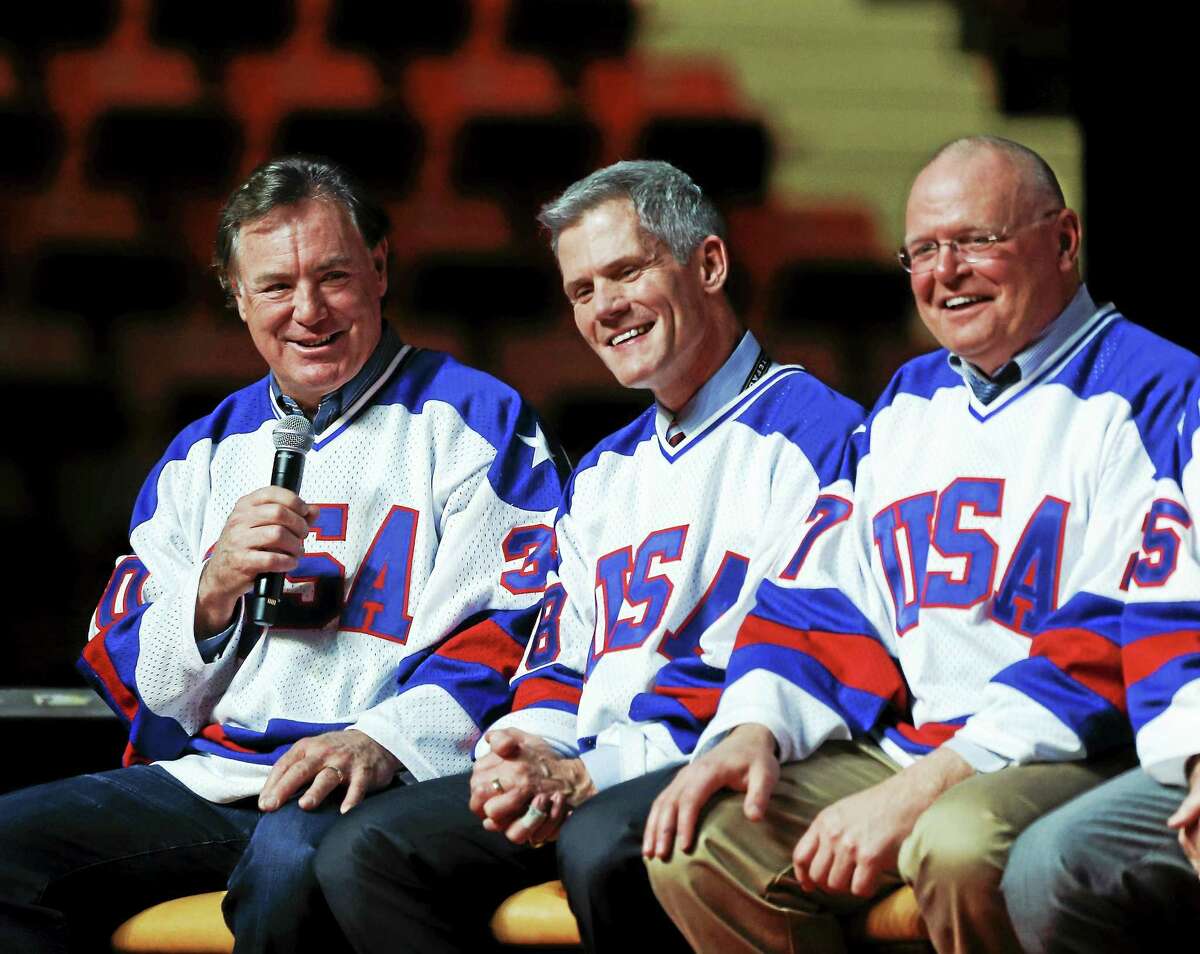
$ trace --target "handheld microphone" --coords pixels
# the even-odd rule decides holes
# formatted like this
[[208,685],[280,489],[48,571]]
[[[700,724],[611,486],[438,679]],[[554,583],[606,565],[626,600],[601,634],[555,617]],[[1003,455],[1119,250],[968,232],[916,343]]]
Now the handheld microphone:
[[[303,474],[305,456],[313,445],[313,431],[311,422],[301,414],[291,414],[278,421],[272,432],[272,439],[276,449],[271,479],[271,486],[282,487],[298,493]],[[259,574],[255,582],[250,610],[251,620],[262,626],[270,626],[276,622],[285,577],[281,572]]]

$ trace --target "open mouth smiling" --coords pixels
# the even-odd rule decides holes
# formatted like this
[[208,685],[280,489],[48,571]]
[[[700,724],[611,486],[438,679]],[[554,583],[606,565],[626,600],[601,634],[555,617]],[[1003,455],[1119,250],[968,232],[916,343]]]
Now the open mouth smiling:
[[653,326],[653,323],[632,328],[613,337],[607,344],[611,347],[616,347],[644,334],[648,332]]
[[942,307],[951,310],[957,310],[991,300],[987,296],[973,295],[957,295],[949,298],[944,301]]
[[344,332],[338,331],[322,338],[312,341],[301,341],[293,340],[291,343],[303,349],[314,349],[328,345],[340,337]]

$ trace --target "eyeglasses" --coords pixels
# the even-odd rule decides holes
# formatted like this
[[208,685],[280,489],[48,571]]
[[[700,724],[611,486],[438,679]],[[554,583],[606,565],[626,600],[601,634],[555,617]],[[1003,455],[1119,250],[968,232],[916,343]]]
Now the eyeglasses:
[[942,246],[948,247],[957,259],[971,263],[989,260],[997,254],[996,246],[1008,241],[1022,231],[1039,225],[1052,216],[1057,216],[1062,209],[1046,211],[1031,222],[1006,232],[969,231],[950,240],[942,241],[930,239],[899,248],[896,254],[901,266],[911,274],[927,273],[936,267]]

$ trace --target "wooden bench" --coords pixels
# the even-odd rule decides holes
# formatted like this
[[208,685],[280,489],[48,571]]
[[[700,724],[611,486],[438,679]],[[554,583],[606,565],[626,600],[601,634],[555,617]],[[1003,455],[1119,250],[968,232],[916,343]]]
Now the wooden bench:
[[[112,948],[118,954],[231,954],[234,941],[222,917],[220,905],[224,892],[218,891],[169,900],[153,906],[129,918],[112,935]],[[519,947],[577,947],[580,943],[578,928],[569,908],[561,882],[552,881],[518,891],[499,906],[490,923],[494,938],[504,945]],[[847,922],[847,938],[853,948],[878,950],[881,946],[908,945],[919,951],[927,935],[911,890],[905,887],[880,900]]]

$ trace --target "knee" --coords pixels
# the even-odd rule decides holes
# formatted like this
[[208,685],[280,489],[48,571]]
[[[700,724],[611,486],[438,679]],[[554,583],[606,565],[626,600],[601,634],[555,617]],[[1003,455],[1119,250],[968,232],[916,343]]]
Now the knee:
[[[313,862],[314,877],[326,893],[366,875],[382,862],[378,856],[385,841],[377,825],[354,817],[353,812],[327,833],[317,848]],[[413,852],[404,850],[405,839],[403,830],[389,830],[386,842],[395,853],[387,867],[394,872],[401,867],[405,858],[412,856]]]
[[603,892],[603,885],[614,877],[619,877],[631,862],[641,868],[640,837],[634,839],[631,834],[636,825],[619,804],[611,804],[612,799],[594,803],[590,802],[575,812],[560,833],[557,844],[557,858],[562,879],[569,889],[575,886],[586,886],[589,890]]
[[1002,824],[990,811],[968,801],[944,800],[935,803],[920,817],[912,832],[902,845],[899,862],[902,876],[919,889],[923,885],[952,884],[959,888],[973,886],[994,891],[1004,866],[1005,847],[1001,835]]
[[1075,841],[1064,828],[1053,823],[1053,818],[1043,818],[1028,828],[1016,841],[1011,851],[1001,882],[1001,891],[1007,908],[1024,946],[1030,950],[1042,950],[1036,939],[1051,937],[1055,932],[1052,922],[1064,899],[1080,891],[1093,891],[1079,876],[1074,853]]

